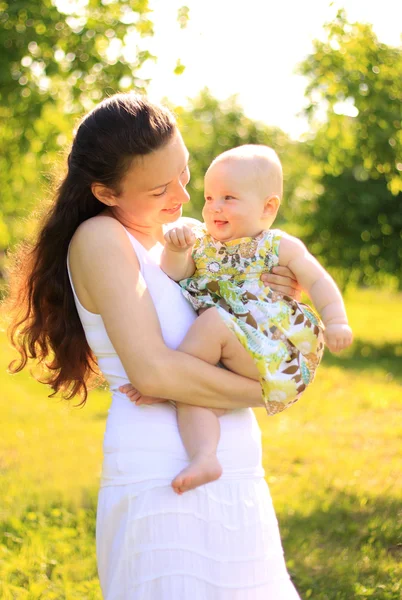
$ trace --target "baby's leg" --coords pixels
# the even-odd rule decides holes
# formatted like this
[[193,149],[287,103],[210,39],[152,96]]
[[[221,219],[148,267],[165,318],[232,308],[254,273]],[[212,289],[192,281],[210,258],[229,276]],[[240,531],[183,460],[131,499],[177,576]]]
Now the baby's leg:
[[191,461],[189,466],[182,470],[172,481],[172,486],[175,492],[179,494],[219,478],[222,473],[222,469],[217,458],[216,453],[220,435],[220,427],[218,417],[225,412],[206,408],[177,403],[177,415],[180,434],[188,455]]
[[178,349],[212,364],[216,364],[220,361],[230,370],[240,375],[257,380],[259,379],[259,372],[250,354],[246,351],[233,332],[229,329],[220,316],[217,308],[210,308],[201,314],[195,321],[191,327],[182,343]]
[[[178,474],[172,483],[173,488],[178,494],[218,478],[222,471],[216,456],[216,451],[219,440],[220,430],[218,417],[226,411],[210,409],[177,403],[179,429],[184,445],[191,460],[191,464]],[[211,308],[202,313],[196,320],[178,349],[212,364],[217,364],[220,360],[231,370],[248,378],[258,379],[258,372],[252,359],[234,335],[224,323],[215,308]]]

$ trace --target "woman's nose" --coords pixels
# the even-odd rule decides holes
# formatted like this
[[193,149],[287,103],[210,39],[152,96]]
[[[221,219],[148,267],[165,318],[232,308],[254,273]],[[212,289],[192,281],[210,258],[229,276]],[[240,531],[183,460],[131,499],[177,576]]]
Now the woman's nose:
[[184,203],[188,203],[190,201],[190,197],[189,193],[185,187],[182,188],[183,192],[183,197],[182,202]]
[[177,190],[176,195],[178,202],[182,204],[187,203],[190,201],[190,196],[185,186],[184,186],[180,183]]

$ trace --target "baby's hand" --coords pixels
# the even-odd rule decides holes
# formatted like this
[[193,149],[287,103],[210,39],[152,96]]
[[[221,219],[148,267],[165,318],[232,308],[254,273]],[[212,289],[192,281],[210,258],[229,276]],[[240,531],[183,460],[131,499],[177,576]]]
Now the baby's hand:
[[183,252],[187,250],[194,245],[196,239],[194,234],[191,228],[185,225],[183,226],[174,228],[168,231],[167,232],[164,237],[165,239],[167,249],[176,252]]
[[353,336],[351,328],[346,324],[330,324],[325,327],[324,336],[325,342],[327,346],[331,352],[338,352],[346,348],[351,345],[353,340]]

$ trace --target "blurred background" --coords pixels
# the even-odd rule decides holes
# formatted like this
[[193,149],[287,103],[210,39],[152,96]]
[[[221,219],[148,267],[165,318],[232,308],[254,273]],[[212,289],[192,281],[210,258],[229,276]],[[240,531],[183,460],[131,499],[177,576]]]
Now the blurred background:
[[[136,90],[168,104],[174,111],[191,156],[190,204],[186,214],[200,218],[203,201],[203,174],[212,159],[227,148],[250,142],[274,146],[283,163],[285,180],[284,199],[275,225],[301,238],[335,278],[343,291],[355,338],[352,348],[337,357],[327,353],[314,385],[294,408],[269,420],[257,410],[264,440],[264,463],[280,524],[288,567],[302,598],[341,600],[366,597],[385,600],[401,599],[402,559],[401,521],[402,263],[402,5],[397,0],[328,2],[323,0],[290,1],[250,0],[246,3],[213,0],[103,0],[0,0],[0,290],[7,294],[7,252],[36,231],[37,216],[51,200],[54,185],[63,174],[73,131],[82,116],[102,99],[118,91]],[[47,397],[48,391],[25,373],[13,376],[6,373],[7,363],[15,356],[1,332],[2,388],[0,452],[0,598],[101,598],[96,573],[94,537],[97,489],[101,464],[101,444],[109,400],[107,390],[94,390],[82,411]]]

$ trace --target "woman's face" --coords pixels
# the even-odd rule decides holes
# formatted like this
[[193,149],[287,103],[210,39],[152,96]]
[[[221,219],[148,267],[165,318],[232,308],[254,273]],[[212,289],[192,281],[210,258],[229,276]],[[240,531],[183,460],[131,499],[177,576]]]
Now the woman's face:
[[147,155],[135,158],[121,183],[121,192],[119,196],[114,197],[114,205],[112,209],[120,221],[147,227],[152,227],[174,222],[181,216],[183,204],[189,202],[189,195],[185,188],[190,178],[188,166],[189,153],[178,130],[176,130],[171,139],[161,148]]

